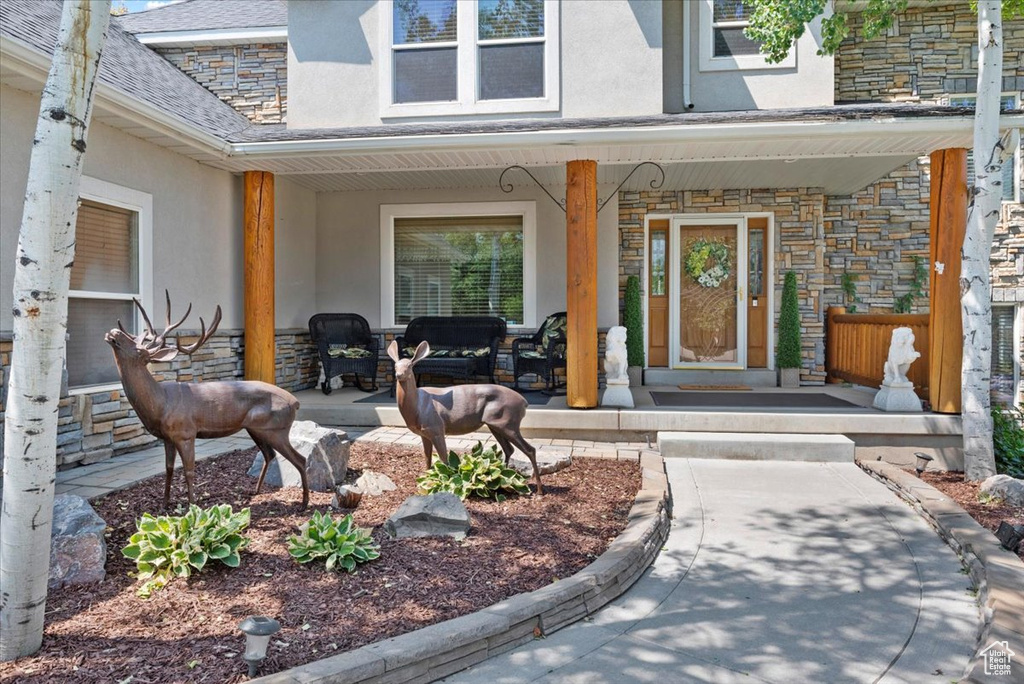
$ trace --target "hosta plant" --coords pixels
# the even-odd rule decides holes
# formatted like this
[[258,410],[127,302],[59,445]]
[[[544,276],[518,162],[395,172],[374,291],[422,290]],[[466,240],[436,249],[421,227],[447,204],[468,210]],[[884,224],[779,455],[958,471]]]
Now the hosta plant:
[[464,500],[471,496],[475,496],[503,501],[506,493],[528,494],[530,491],[525,477],[517,471],[504,465],[503,459],[495,446],[485,449],[479,441],[471,452],[462,456],[450,452],[448,458],[436,460],[424,474],[417,478],[417,483],[421,491],[426,493],[449,492]]
[[374,543],[369,529],[356,527],[350,513],[336,521],[329,516],[316,511],[310,520],[300,526],[300,534],[288,538],[288,549],[291,556],[300,563],[307,563],[319,559],[325,559],[326,570],[343,569],[351,573],[356,569],[357,564],[371,561],[379,557],[379,545]]
[[250,524],[250,509],[246,508],[236,513],[226,504],[203,509],[193,504],[183,516],[155,516],[145,513],[137,524],[138,531],[131,536],[129,545],[121,551],[124,556],[135,561],[138,571],[137,577],[144,582],[136,593],[144,599],[176,577],[188,578],[194,571],[201,571],[212,561],[218,561],[229,567],[237,567],[240,562],[239,553],[250,541],[241,533]]

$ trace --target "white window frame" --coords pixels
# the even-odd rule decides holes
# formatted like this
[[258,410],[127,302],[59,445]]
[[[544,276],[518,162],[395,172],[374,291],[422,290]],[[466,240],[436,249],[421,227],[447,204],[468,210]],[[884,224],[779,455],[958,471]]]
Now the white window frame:
[[509,330],[536,329],[536,203],[532,201],[510,202],[442,203],[380,205],[381,272],[381,322],[383,328],[401,328],[405,325],[395,323],[395,261],[394,228],[396,219],[409,218],[461,218],[477,216],[521,216],[523,224],[523,308],[524,322],[520,325],[508,325]]
[[[1001,199],[1002,203],[1021,203],[1021,178],[1024,173],[1024,164],[1022,164],[1022,144],[1018,143],[1017,148],[1007,163],[1013,164],[1013,197]],[[941,100],[943,104],[950,105],[953,100],[967,100],[976,101],[977,93],[948,93]],[[1019,109],[1021,105],[1021,93],[1016,91],[1005,91],[1000,93],[1000,101],[1007,97],[1013,98],[1013,109]]]
[[713,0],[701,0],[699,7],[699,71],[723,71],[781,69],[791,69],[796,67],[798,46],[795,42],[786,58],[777,64],[769,64],[763,54],[720,57],[714,56],[714,28],[725,28],[744,27],[749,25],[748,21],[730,22],[713,22]]
[[[403,118],[558,111],[560,100],[559,30],[559,0],[544,0],[545,30],[543,38],[503,39],[478,41],[478,0],[458,0],[457,41],[430,43],[422,47],[457,47],[457,97],[456,101],[401,103],[394,103],[393,54],[395,47],[393,40],[394,0],[382,0],[380,5],[381,19],[379,94],[381,118]],[[517,43],[544,43],[544,97],[534,98],[479,100],[479,45]]]
[[[117,293],[82,290],[69,290],[69,299],[81,299],[130,301],[137,297],[147,311],[152,309],[152,225],[153,215],[151,194],[91,177],[82,175],[80,184],[79,199],[130,210],[137,215],[138,283],[138,291],[133,293]],[[87,394],[122,388],[122,382],[114,382],[100,384],[69,387],[69,395]],[[136,331],[141,323],[140,316],[134,311]]]
[[1021,360],[1023,351],[1022,346],[1022,337],[1024,337],[1024,304],[1017,302],[991,302],[992,309],[1001,308],[1012,308],[1013,312],[1012,348],[1013,370],[1012,406],[1022,406],[1021,397],[1024,387],[1022,383],[1022,375]]

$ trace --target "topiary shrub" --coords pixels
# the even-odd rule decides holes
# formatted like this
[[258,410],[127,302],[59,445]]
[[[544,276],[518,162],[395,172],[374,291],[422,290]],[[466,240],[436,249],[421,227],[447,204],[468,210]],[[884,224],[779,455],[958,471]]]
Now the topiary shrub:
[[643,319],[640,284],[638,277],[632,275],[627,278],[624,301],[624,326],[628,332],[626,341],[628,366],[644,366]]
[[505,492],[529,495],[530,491],[524,476],[515,469],[505,467],[502,455],[499,455],[496,445],[485,450],[479,441],[471,452],[461,457],[451,451],[447,460],[441,459],[435,461],[427,472],[417,478],[417,485],[425,493],[451,492],[463,500],[471,496],[477,496],[481,498],[493,498],[499,501],[505,500]]
[[795,272],[789,271],[785,275],[778,326],[778,344],[776,352],[776,363],[779,368],[800,368],[802,364],[801,357],[801,345],[800,316],[798,303],[797,280]]
[[289,554],[299,563],[308,563],[314,560],[324,558],[326,570],[343,569],[350,573],[355,571],[357,564],[371,561],[379,557],[379,545],[373,542],[370,530],[355,526],[351,513],[334,522],[329,514],[323,515],[318,511],[313,513],[311,519],[299,527],[301,533],[289,537],[287,541]]
[[218,560],[232,569],[240,564],[239,551],[247,545],[249,540],[240,534],[250,523],[250,509],[246,508],[234,514],[230,505],[222,505],[204,509],[192,504],[185,516],[155,516],[145,513],[137,524],[138,532],[131,536],[129,545],[122,549],[122,554],[136,562],[138,580],[146,580],[136,593],[143,598],[148,598],[152,592],[164,586],[175,577],[188,578],[194,571],[202,571],[210,560]]
[[1024,478],[1024,412],[1019,408],[1011,406],[993,406],[991,410],[993,421],[993,437],[997,472],[1017,478]]

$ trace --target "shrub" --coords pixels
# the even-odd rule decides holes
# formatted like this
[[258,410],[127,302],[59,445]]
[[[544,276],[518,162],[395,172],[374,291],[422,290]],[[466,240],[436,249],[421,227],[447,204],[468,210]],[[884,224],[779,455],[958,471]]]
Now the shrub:
[[496,445],[485,450],[479,441],[469,454],[460,456],[451,451],[447,460],[439,459],[424,474],[417,478],[417,484],[424,493],[450,492],[464,500],[470,496],[495,499],[502,502],[505,498],[504,491],[527,495],[530,491],[524,476],[516,470],[504,466],[503,456],[499,455]]
[[300,563],[307,563],[324,557],[327,570],[343,569],[351,573],[355,571],[357,564],[371,561],[379,557],[379,546],[373,542],[369,529],[355,527],[351,513],[334,522],[330,515],[324,515],[317,511],[310,520],[300,526],[300,534],[289,537],[287,542],[290,555]]
[[644,366],[643,319],[640,284],[638,276],[629,276],[627,279],[624,300],[624,326],[628,332],[626,341],[628,366]]
[[1009,406],[992,406],[994,447],[997,472],[1019,478],[1024,478],[1024,411],[1020,408]]
[[129,545],[122,549],[122,554],[136,562],[138,580],[146,580],[136,593],[146,599],[153,591],[162,587],[175,577],[188,578],[194,571],[202,571],[211,560],[217,560],[232,569],[240,564],[239,551],[247,545],[249,540],[240,534],[250,523],[250,509],[246,508],[235,514],[229,504],[203,509],[193,503],[185,515],[155,517],[145,512],[137,524],[138,532],[131,536]]
[[776,361],[779,368],[801,368],[801,338],[796,273],[790,270],[785,275],[778,326],[778,346],[776,354]]

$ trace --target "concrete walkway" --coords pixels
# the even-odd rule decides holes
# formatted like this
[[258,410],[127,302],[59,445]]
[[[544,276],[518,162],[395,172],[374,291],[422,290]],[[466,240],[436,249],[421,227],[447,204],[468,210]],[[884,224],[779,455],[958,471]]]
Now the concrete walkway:
[[671,459],[666,461],[675,504],[672,534],[654,565],[626,594],[592,618],[443,680],[451,684],[543,682],[555,684],[730,682],[902,682],[946,684],[959,678],[969,661],[980,624],[978,609],[956,556],[913,510],[853,464],[771,463]]

